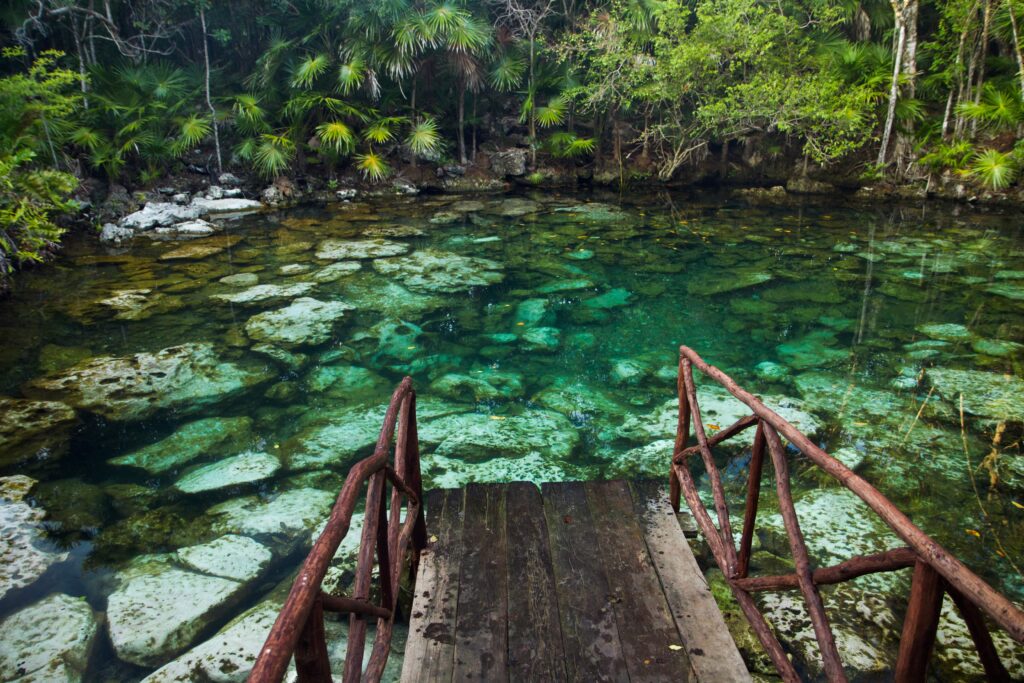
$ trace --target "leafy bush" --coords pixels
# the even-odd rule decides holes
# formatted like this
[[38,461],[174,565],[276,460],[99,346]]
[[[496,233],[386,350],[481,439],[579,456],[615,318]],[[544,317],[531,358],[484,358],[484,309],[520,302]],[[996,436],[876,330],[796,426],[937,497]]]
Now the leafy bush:
[[[55,247],[63,231],[54,221],[54,215],[75,208],[70,196],[77,186],[76,177],[52,168],[41,168],[42,159],[55,167],[59,162],[55,142],[74,111],[78,99],[71,89],[76,77],[75,73],[57,66],[62,53],[50,51],[41,53],[25,72],[0,78],[0,280],[4,279],[23,263],[40,260]],[[2,54],[9,59],[22,58],[22,51],[8,49]]]

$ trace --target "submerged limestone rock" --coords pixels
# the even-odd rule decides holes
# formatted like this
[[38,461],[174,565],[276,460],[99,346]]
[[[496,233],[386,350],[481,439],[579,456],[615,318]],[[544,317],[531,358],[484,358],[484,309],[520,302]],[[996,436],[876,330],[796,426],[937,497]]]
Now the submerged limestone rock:
[[662,439],[643,446],[625,451],[614,457],[605,470],[605,476],[609,478],[624,478],[629,479],[652,478],[661,478],[667,476],[671,463],[675,444],[674,439]]
[[297,282],[282,285],[274,284],[264,284],[251,287],[242,291],[224,294],[211,295],[212,300],[241,305],[268,304],[278,303],[308,294],[315,288],[316,284],[308,282]]
[[220,278],[219,283],[236,287],[251,287],[259,283],[259,276],[253,272],[244,272],[242,273],[237,273]]
[[47,511],[30,505],[27,499],[36,481],[23,475],[14,475],[0,478],[0,566],[0,599],[13,591],[33,585],[52,565],[64,561],[69,553],[57,551],[46,538],[42,523]]
[[289,306],[277,310],[264,312],[250,318],[245,327],[246,334],[252,339],[263,342],[290,345],[318,345],[328,340],[332,335],[334,324],[344,316],[345,312],[354,309],[353,305],[339,301],[326,302],[307,297],[295,299]]
[[280,468],[280,461],[274,456],[261,452],[248,452],[190,470],[175,483],[174,488],[184,493],[201,493],[261,481],[272,477]]
[[215,214],[238,214],[251,213],[262,209],[262,205],[259,201],[250,199],[225,197],[225,198],[194,198],[190,206],[196,209],[202,214],[212,213]]
[[70,444],[71,433],[77,423],[75,411],[63,403],[48,401],[38,401],[0,397],[0,467],[5,467],[32,459],[44,460],[57,459],[66,454]]
[[555,482],[573,478],[559,463],[550,461],[538,453],[528,453],[522,456],[506,457],[495,457],[470,463],[459,457],[448,457],[435,453],[424,456],[422,464],[425,487],[436,488],[460,488],[470,483],[477,482],[489,483],[499,481],[529,481],[539,485],[545,482]]
[[[647,415],[628,415],[614,432],[615,436],[637,442],[648,443],[655,440],[673,438],[676,434],[678,415],[678,399],[671,399]],[[698,401],[706,434],[710,437],[717,431],[728,427],[743,417],[753,414],[751,409],[730,394],[721,385],[698,385]],[[764,404],[795,426],[806,435],[813,436],[821,429],[821,423],[807,408],[803,402],[790,397],[778,395],[760,396]],[[751,447],[755,430],[750,428],[726,441],[722,448]]]
[[434,249],[424,249],[406,257],[374,260],[374,268],[382,274],[396,277],[407,287],[418,291],[445,293],[465,291],[473,287],[480,287],[499,283],[504,279],[503,266],[497,262],[484,258],[464,256]]
[[245,586],[238,581],[187,570],[175,565],[168,556],[142,556],[116,576],[121,586],[109,596],[107,609],[108,629],[112,646],[120,659],[140,666],[155,667],[166,663],[185,650],[201,632],[228,613],[241,597]]
[[296,488],[265,498],[250,496],[230,500],[210,508],[205,512],[215,533],[247,535],[263,541],[279,554],[286,554],[308,540],[309,532],[329,514],[335,499],[336,492],[307,488]]
[[0,679],[7,681],[19,681],[43,683],[49,681],[82,681],[95,645],[98,626],[94,613],[84,598],[78,598],[63,594],[54,594],[6,617],[0,624]]
[[305,385],[308,391],[349,399],[356,397],[378,397],[386,396],[391,387],[391,383],[380,375],[366,368],[348,365],[320,365],[311,370],[306,379]]
[[242,235],[223,235],[218,237],[190,242],[163,254],[158,258],[162,261],[196,260],[205,258],[222,252],[242,241]]
[[324,283],[333,282],[341,278],[357,272],[361,270],[362,264],[358,261],[339,261],[317,271],[311,275],[311,279],[319,283]]
[[781,360],[790,367],[796,369],[806,369],[824,367],[843,363],[849,360],[850,356],[849,350],[835,347],[838,342],[834,332],[827,330],[820,330],[810,333],[796,340],[784,343],[776,347],[776,352]]
[[916,330],[924,335],[933,339],[949,342],[969,342],[974,338],[974,334],[965,326],[961,324],[949,323],[931,323],[917,326]]
[[198,572],[244,582],[255,580],[267,569],[273,558],[273,554],[267,547],[248,537],[229,534],[208,543],[182,548],[176,552],[177,559],[186,566]]
[[407,253],[410,249],[409,245],[380,238],[356,240],[336,239],[326,240],[319,245],[315,256],[319,259],[337,261],[372,259],[396,256]]
[[694,281],[688,284],[687,289],[689,294],[700,296],[712,296],[750,287],[765,283],[773,279],[773,276],[769,273],[758,271],[742,271],[738,272],[727,272],[716,276]]
[[383,418],[383,409],[358,407],[343,410],[317,418],[282,445],[281,451],[283,459],[290,470],[303,470],[324,467],[345,468],[357,458],[370,453],[378,438]]
[[116,312],[114,319],[118,320],[139,321],[147,319],[156,314],[164,313],[182,308],[184,304],[180,297],[165,294],[148,289],[114,290],[109,297],[102,299],[97,303]]
[[507,416],[467,413],[440,417],[421,426],[419,432],[421,444],[428,446],[437,444],[432,454],[469,463],[480,463],[497,458],[518,458],[533,456],[547,462],[565,460],[569,458],[579,442],[578,432],[565,416],[550,411],[531,409],[517,415]]
[[280,605],[273,601],[266,601],[239,615],[214,636],[143,679],[143,683],[191,683],[198,680],[208,681],[212,683],[244,683],[250,672],[280,609]]
[[33,380],[25,386],[24,393],[36,398],[60,400],[74,407],[116,421],[136,421],[150,417],[163,410],[175,410],[180,416],[206,411],[211,406],[239,395],[271,378],[266,367],[245,366],[221,360],[209,342],[185,344],[150,353],[141,353],[126,357],[100,357],[74,366],[62,372]]
[[980,417],[1024,423],[1024,380],[1012,375],[1006,375],[982,371],[945,368],[931,368],[926,371],[926,378],[942,397],[955,405],[959,406],[962,397],[963,407],[966,412]]
[[203,419],[184,424],[168,437],[134,452],[111,459],[110,464],[142,468],[153,474],[160,474],[182,466],[201,456],[213,457],[242,449],[252,441],[252,419],[248,417],[221,418],[217,417]]
[[430,386],[429,390],[430,394],[470,402],[488,401],[518,397],[522,394],[522,379],[519,375],[494,371],[476,373],[472,375],[457,373],[448,373],[435,380]]

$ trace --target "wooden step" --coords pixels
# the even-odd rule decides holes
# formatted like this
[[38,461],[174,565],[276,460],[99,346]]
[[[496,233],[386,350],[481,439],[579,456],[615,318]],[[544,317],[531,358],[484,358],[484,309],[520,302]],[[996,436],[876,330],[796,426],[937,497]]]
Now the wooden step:
[[471,484],[463,490],[431,491],[426,497],[430,543],[420,563],[402,674],[402,682],[449,681],[746,681],[751,680],[661,486],[613,481],[544,484],[540,489],[531,483]]

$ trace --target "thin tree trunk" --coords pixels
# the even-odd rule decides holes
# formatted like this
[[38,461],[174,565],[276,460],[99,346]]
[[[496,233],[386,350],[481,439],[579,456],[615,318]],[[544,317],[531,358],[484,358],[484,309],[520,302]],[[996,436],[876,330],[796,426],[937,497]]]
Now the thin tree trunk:
[[458,98],[458,143],[460,162],[463,166],[467,163],[467,159],[464,130],[465,124],[465,83],[460,78]]
[[[959,39],[957,55],[955,63],[955,74],[957,81],[957,93],[962,94],[963,85],[962,87],[963,78],[962,74],[963,66],[963,56],[970,23],[968,19],[965,23]],[[951,84],[950,91],[944,113],[942,128],[942,135],[943,139],[947,139],[949,126],[954,104],[957,98],[954,94],[954,89]]]
[[472,118],[473,122],[472,124],[471,161],[475,163],[477,155],[477,133],[478,129],[477,118],[477,108],[478,96],[476,92],[473,93],[472,110]]
[[216,156],[218,175],[223,173],[221,152],[218,129],[217,112],[212,102],[210,87],[210,64],[208,46],[207,27],[205,17],[205,11],[200,5],[200,15],[202,34],[202,38],[205,68],[205,92],[206,102],[211,114],[212,120],[212,128],[215,145]]
[[897,46],[894,52],[894,66],[890,91],[887,115],[877,162],[878,167],[884,165],[890,138],[894,122],[896,106],[899,92],[899,78],[901,71],[901,63],[906,35],[906,31],[901,12],[897,11],[895,15],[898,28],[898,37]]
[[86,72],[85,57],[81,40],[79,33],[77,19],[72,24],[72,32],[74,39],[78,61],[79,71],[80,88],[83,96],[83,105],[86,110],[89,109],[88,86]]
[[[979,104],[982,96],[985,76],[985,59],[987,55],[990,26],[992,5],[991,0],[986,0],[984,8],[984,14],[982,34],[980,46],[980,55],[977,86],[974,95],[974,101],[975,105]],[[977,119],[976,117],[971,120],[971,131],[972,137],[977,133]]]
[[1020,83],[1022,100],[1024,100],[1024,55],[1022,55],[1017,24],[1012,5],[1012,0],[1007,3],[1008,12],[1011,23],[1014,50],[1018,65],[1018,78]]
[[537,95],[535,87],[535,67],[534,63],[535,55],[535,47],[532,34],[529,38],[530,45],[529,56],[529,90],[531,99],[531,103],[529,121],[529,130],[531,157],[531,166],[536,168],[536,150],[537,146],[536,131],[536,97]]

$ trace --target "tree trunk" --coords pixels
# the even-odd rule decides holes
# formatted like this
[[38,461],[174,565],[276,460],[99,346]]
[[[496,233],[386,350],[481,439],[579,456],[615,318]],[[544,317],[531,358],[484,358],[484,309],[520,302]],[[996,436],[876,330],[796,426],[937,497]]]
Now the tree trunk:
[[81,39],[78,28],[78,20],[73,20],[72,31],[78,60],[80,87],[83,97],[83,105],[85,110],[89,110],[88,83],[86,72],[85,56]]
[[[900,86],[900,97],[911,99],[915,97],[917,69],[916,64],[916,52],[918,41],[918,33],[917,28],[918,20],[919,0],[906,0],[903,7],[903,25],[905,32],[905,37],[901,59],[902,82]],[[913,120],[908,120],[905,126],[896,131],[896,143],[894,151],[894,157],[898,176],[902,177],[912,160],[913,152],[913,134],[914,124]]]
[[472,130],[471,153],[470,159],[475,164],[477,153],[477,131],[478,127],[477,120],[477,106],[478,96],[476,92],[473,93],[472,110]]
[[458,97],[458,143],[460,162],[463,166],[467,163],[467,159],[464,130],[465,124],[465,94],[466,88],[464,80],[460,79]]
[[529,91],[531,99],[531,105],[529,115],[529,130],[531,157],[531,166],[536,169],[536,153],[537,149],[536,128],[536,105],[535,72],[535,46],[532,34],[529,38],[530,45],[529,56]]
[[[985,76],[985,60],[987,55],[992,9],[992,5],[991,0],[985,0],[984,15],[982,33],[980,45],[980,58],[978,62],[978,79],[974,96],[974,101],[975,105],[979,104],[982,96]],[[972,137],[977,133],[977,117],[971,119],[971,131]]]
[[1022,55],[1016,18],[1013,9],[1012,0],[1007,3],[1012,32],[1013,46],[1018,66],[1018,77],[1021,89],[1021,95],[1023,101],[1024,99],[1024,55]]
[[899,93],[899,78],[901,71],[901,63],[906,37],[906,29],[902,17],[902,12],[896,11],[895,16],[898,35],[897,44],[894,54],[894,65],[887,112],[879,154],[876,162],[878,166],[884,166],[889,142],[894,123],[896,106]]
[[950,121],[955,102],[962,96],[963,90],[963,56],[970,23],[968,18],[965,23],[960,35],[957,54],[954,68],[957,83],[956,86],[956,94],[954,94],[954,88],[952,84],[950,86],[950,91],[944,113],[942,128],[942,139],[948,139],[948,133]]
[[210,65],[208,45],[207,29],[205,17],[205,10],[200,6],[200,16],[205,69],[205,92],[206,102],[212,117],[212,128],[215,146],[218,175],[223,172],[221,151],[219,137],[217,116],[217,112],[212,102],[210,87]]

